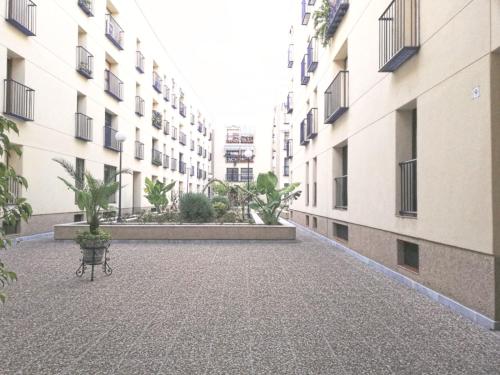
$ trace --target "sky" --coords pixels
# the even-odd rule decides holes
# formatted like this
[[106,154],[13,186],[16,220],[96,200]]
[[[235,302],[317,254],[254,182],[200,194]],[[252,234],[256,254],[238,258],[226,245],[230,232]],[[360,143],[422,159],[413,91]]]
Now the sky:
[[218,128],[228,125],[238,125],[248,127],[272,126],[274,106],[285,100],[289,79],[289,73],[286,68],[290,26],[299,2],[291,0],[136,0],[167,49],[172,59],[190,85]]

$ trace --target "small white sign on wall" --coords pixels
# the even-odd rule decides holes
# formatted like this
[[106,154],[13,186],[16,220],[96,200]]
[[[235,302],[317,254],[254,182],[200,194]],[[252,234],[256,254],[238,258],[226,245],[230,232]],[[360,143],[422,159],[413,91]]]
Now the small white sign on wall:
[[480,97],[480,86],[477,86],[472,89],[472,99],[475,100],[479,99]]

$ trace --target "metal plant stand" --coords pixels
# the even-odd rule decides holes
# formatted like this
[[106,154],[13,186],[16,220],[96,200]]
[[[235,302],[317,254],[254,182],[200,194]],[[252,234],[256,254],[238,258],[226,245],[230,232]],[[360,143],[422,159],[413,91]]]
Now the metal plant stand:
[[[94,267],[101,264],[96,264],[95,259],[95,254],[97,250],[93,249],[92,258],[92,263],[90,264],[86,263],[83,254],[83,249],[82,254],[81,263],[79,267],[76,271],[76,275],[81,278],[87,269],[87,265],[91,267],[91,277],[90,281],[94,281]],[[109,253],[109,248],[110,244],[108,244],[105,249],[104,256],[104,260],[102,264],[103,271],[107,277],[112,274],[112,269],[108,262],[110,260]]]

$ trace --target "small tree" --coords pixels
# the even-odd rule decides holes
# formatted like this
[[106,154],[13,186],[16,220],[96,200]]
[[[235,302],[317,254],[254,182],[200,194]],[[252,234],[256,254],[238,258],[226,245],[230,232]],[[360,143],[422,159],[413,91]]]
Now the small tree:
[[[14,169],[2,160],[0,163],[0,218],[3,225],[0,228],[0,249],[5,251],[12,243],[6,236],[4,225],[8,226],[15,225],[22,220],[27,221],[32,213],[32,209],[29,203],[23,198],[16,196],[10,187],[18,185],[21,188],[27,188],[28,184],[26,179],[18,175]],[[11,143],[7,133],[12,131],[18,134],[19,132],[15,123],[1,116],[0,117],[0,156],[7,159],[13,154],[21,155],[21,150],[18,146]],[[3,288],[8,283],[17,279],[15,272],[9,271],[0,258],[0,288]],[[4,302],[6,298],[5,294],[0,291],[0,301]]]
[[327,32],[330,12],[331,7],[330,0],[322,0],[322,3],[318,10],[315,11],[313,15],[314,25],[316,32],[316,37],[321,40],[323,47],[327,46],[330,38],[327,36]]
[[85,212],[87,221],[89,225],[90,234],[96,236],[100,235],[99,230],[100,220],[103,210],[108,210],[110,197],[118,191],[120,183],[116,181],[116,176],[122,173],[131,173],[127,170],[118,171],[109,177],[109,181],[103,181],[96,178],[89,172],[85,171],[82,176],[78,173],[73,165],[64,159],[52,159],[62,166],[69,176],[73,178],[74,183],[70,182],[62,177],[58,177],[66,186],[76,194],[76,201],[79,209]]
[[145,196],[149,203],[154,206],[157,213],[163,212],[166,208],[169,202],[167,194],[175,185],[175,181],[169,184],[165,184],[157,180],[153,181],[146,176],[145,183],[145,187],[144,192],[146,193]]

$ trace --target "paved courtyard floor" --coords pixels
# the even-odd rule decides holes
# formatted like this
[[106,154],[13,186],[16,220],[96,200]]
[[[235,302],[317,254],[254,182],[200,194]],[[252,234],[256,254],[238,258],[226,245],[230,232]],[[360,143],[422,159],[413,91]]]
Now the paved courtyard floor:
[[500,336],[477,326],[416,292],[397,283],[310,235],[299,230],[298,241],[285,243],[214,243],[116,243],[112,247],[113,276],[105,277],[99,269],[96,280],[92,284],[87,275],[82,279],[75,277],[79,253],[74,243],[43,240],[23,243],[3,254],[2,258],[19,275],[19,281],[8,288],[9,300],[0,310],[0,373],[47,374],[466,374],[500,374]]

